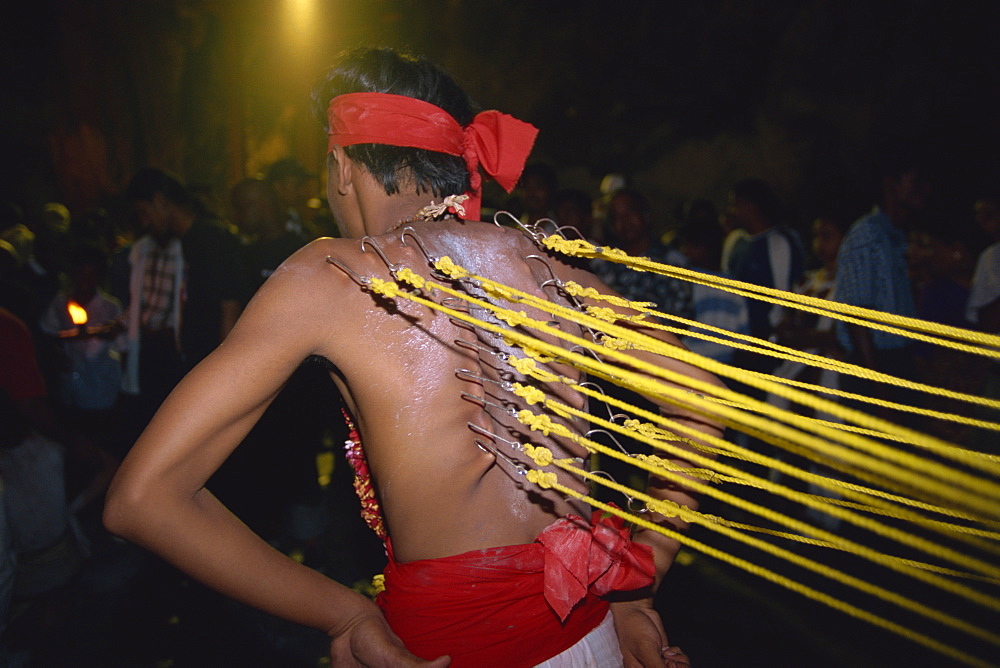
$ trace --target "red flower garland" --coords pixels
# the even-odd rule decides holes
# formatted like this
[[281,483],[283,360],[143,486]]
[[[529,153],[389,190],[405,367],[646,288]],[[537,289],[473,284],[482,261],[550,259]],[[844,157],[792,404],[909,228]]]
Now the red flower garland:
[[355,473],[354,484],[355,491],[361,503],[361,515],[365,522],[384,543],[388,537],[376,494],[372,484],[369,470],[358,431],[346,409],[341,410],[349,430],[349,438],[345,442],[345,454]]

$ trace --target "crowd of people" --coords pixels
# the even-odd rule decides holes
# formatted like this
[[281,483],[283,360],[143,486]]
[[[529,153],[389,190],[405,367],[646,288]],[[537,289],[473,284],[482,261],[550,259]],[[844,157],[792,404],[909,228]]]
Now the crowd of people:
[[[0,633],[17,602],[37,601],[71,582],[105,534],[99,520],[104,494],[119,464],[180,380],[224,342],[252,298],[284,261],[316,238],[339,234],[327,207],[315,204],[318,177],[292,158],[232,186],[229,212],[211,211],[192,189],[167,171],[149,167],[137,170],[122,196],[133,215],[127,222],[100,211],[76,213],[54,203],[32,212],[4,202],[0,215],[0,408],[3,426],[0,460],[4,512],[0,516]],[[655,216],[646,194],[616,178],[614,190],[603,194],[558,189],[557,170],[543,164],[527,165],[511,201],[491,203],[514,212],[512,222],[620,248],[629,254],[760,285],[960,327],[1000,332],[1000,198],[988,192],[950,219],[927,221],[928,185],[921,163],[909,152],[897,151],[881,164],[881,196],[868,214],[818,213],[808,227],[791,217],[768,182],[753,177],[737,181],[722,206],[692,197],[668,222]],[[316,457],[348,436],[339,415],[340,395],[321,356],[306,356],[207,487],[250,528],[284,552],[298,550],[307,563],[323,561],[317,539],[331,524]],[[586,270],[632,301],[653,303],[691,333],[701,324],[769,340],[905,378],[972,393],[1000,397],[1000,371],[963,353],[914,345],[899,337],[798,312],[696,283],[630,270],[612,262],[597,261],[571,270]],[[691,334],[679,338],[691,350],[721,362],[866,395],[881,392],[857,379],[741,351]],[[983,448],[978,431],[930,424],[918,425],[955,442]],[[884,397],[946,410],[946,400],[891,395]],[[253,337],[244,329],[237,342]]]

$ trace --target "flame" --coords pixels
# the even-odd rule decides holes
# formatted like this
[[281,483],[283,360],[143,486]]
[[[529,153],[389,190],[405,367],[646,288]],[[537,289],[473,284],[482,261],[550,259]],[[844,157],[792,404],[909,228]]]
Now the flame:
[[87,323],[88,319],[88,314],[84,308],[74,301],[68,301],[67,305],[70,316],[74,324],[79,326]]

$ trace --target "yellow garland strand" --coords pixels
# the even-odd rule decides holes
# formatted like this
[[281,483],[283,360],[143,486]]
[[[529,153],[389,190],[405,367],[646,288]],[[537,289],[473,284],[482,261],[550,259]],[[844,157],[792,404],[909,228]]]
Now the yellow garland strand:
[[[895,633],[969,665],[989,667],[989,663],[917,632],[753,563],[722,551],[682,534],[573,490],[554,481],[551,476],[532,476],[533,470],[528,472],[529,481],[581,500],[602,511],[623,518],[642,528],[655,531],[726,563],[735,566],[844,613]],[[910,607],[906,598],[863,581],[816,562],[721,526],[716,526],[718,532],[767,552],[775,551],[788,560],[810,570],[814,570],[834,579],[876,596],[884,592],[895,604],[946,624],[953,620],[963,631],[1000,645],[1000,636],[953,618],[921,604],[910,601],[916,607]]]
[[[917,332],[928,332],[978,344],[984,348],[969,348],[969,352],[994,357],[1000,356],[1000,352],[989,348],[1000,347],[1000,336],[959,328],[822,299],[761,286],[671,265],[654,262],[646,258],[631,256],[617,249],[598,248],[586,242],[579,244],[556,235],[550,235],[543,240],[544,247],[575,257],[608,259],[638,270],[649,271],[735,292],[753,298],[793,307],[826,316],[871,327],[875,327],[913,338]],[[928,342],[946,346],[954,343],[943,339],[920,337]],[[882,327],[877,323],[888,323],[908,328],[913,331]]]
[[[838,430],[815,424],[795,413],[778,409],[740,394],[695,381],[679,373],[667,371],[658,366],[625,357],[538,321],[526,317],[523,311],[510,318],[520,325],[530,324],[533,328],[553,335],[580,346],[612,352],[612,358],[630,365],[648,374],[680,384],[688,384],[705,393],[728,396],[744,405],[772,415],[780,415],[785,421],[835,440]],[[932,446],[973,466],[986,465],[977,457],[963,458],[963,451],[948,450],[950,445],[940,440],[839,405],[763,379],[754,379],[757,386],[822,411],[856,422],[867,422],[871,426],[905,436],[921,446]],[[917,468],[922,468],[942,480],[961,480],[982,492],[989,488],[994,497],[1000,496],[1000,486],[897,450],[893,450],[873,441],[841,435],[841,440],[854,446],[877,451],[881,456]],[[734,375],[731,367],[639,333],[608,325],[614,333],[641,341],[645,349],[695,365],[721,375]],[[566,317],[586,326],[593,326],[598,322],[569,308],[553,304],[526,293],[518,293],[520,298],[553,314]],[[651,396],[664,396],[661,385],[633,375],[630,380],[634,388]],[[436,287],[487,309],[498,315],[509,310],[441,286]],[[579,358],[559,347],[539,341],[523,345],[541,345],[567,361]],[[488,292],[495,282],[480,276],[465,274]],[[740,416],[745,423],[762,423],[745,414]],[[586,370],[594,366],[592,360],[582,360],[586,364],[577,367]],[[513,331],[497,329],[498,333],[513,338]],[[822,446],[820,441],[812,441],[812,445]]]

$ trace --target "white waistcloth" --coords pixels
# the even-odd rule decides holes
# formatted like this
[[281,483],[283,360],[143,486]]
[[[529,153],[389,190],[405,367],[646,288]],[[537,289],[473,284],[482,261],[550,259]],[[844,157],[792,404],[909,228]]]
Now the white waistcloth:
[[623,660],[614,626],[613,616],[610,610],[605,618],[597,627],[568,649],[536,666],[536,668],[614,668],[623,666]]

